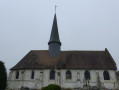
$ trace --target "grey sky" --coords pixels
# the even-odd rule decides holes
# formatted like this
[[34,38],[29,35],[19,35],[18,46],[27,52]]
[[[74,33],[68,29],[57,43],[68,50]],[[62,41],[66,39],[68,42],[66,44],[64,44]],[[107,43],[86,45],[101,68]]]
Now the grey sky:
[[117,64],[119,70],[119,0],[0,0],[0,60],[4,61],[7,68],[8,69],[9,69],[17,63],[31,50],[47,50],[48,48],[48,44],[47,44],[50,36],[52,24],[53,23],[54,11],[54,6],[57,5],[57,16],[60,39],[62,43],[62,50],[103,50],[107,47],[109,51]]

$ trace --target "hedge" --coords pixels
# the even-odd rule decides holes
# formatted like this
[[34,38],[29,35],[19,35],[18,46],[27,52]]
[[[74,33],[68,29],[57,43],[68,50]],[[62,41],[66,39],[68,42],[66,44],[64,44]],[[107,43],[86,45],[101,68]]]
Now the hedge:
[[42,90],[61,90],[61,87],[57,85],[53,84],[51,84],[47,86],[42,88]]

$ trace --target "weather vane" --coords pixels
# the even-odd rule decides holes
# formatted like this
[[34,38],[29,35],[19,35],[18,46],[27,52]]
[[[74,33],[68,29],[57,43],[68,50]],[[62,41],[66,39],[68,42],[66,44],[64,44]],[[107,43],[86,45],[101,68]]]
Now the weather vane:
[[55,13],[56,15],[56,10],[57,6],[55,6]]

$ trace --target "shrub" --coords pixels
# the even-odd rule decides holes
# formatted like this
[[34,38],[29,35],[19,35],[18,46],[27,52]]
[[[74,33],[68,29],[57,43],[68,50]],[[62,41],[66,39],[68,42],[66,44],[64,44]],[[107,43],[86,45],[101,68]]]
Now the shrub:
[[57,85],[53,84],[51,84],[47,86],[42,88],[42,90],[61,90],[61,87]]
[[5,90],[7,81],[7,76],[6,69],[3,62],[1,60],[0,62],[0,90]]

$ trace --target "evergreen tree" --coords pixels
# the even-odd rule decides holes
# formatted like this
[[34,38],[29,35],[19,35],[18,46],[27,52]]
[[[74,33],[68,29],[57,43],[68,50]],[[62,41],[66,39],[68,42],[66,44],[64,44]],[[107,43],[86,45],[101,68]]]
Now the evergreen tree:
[[0,90],[5,90],[7,81],[7,75],[5,66],[3,62],[1,60],[0,62]]

